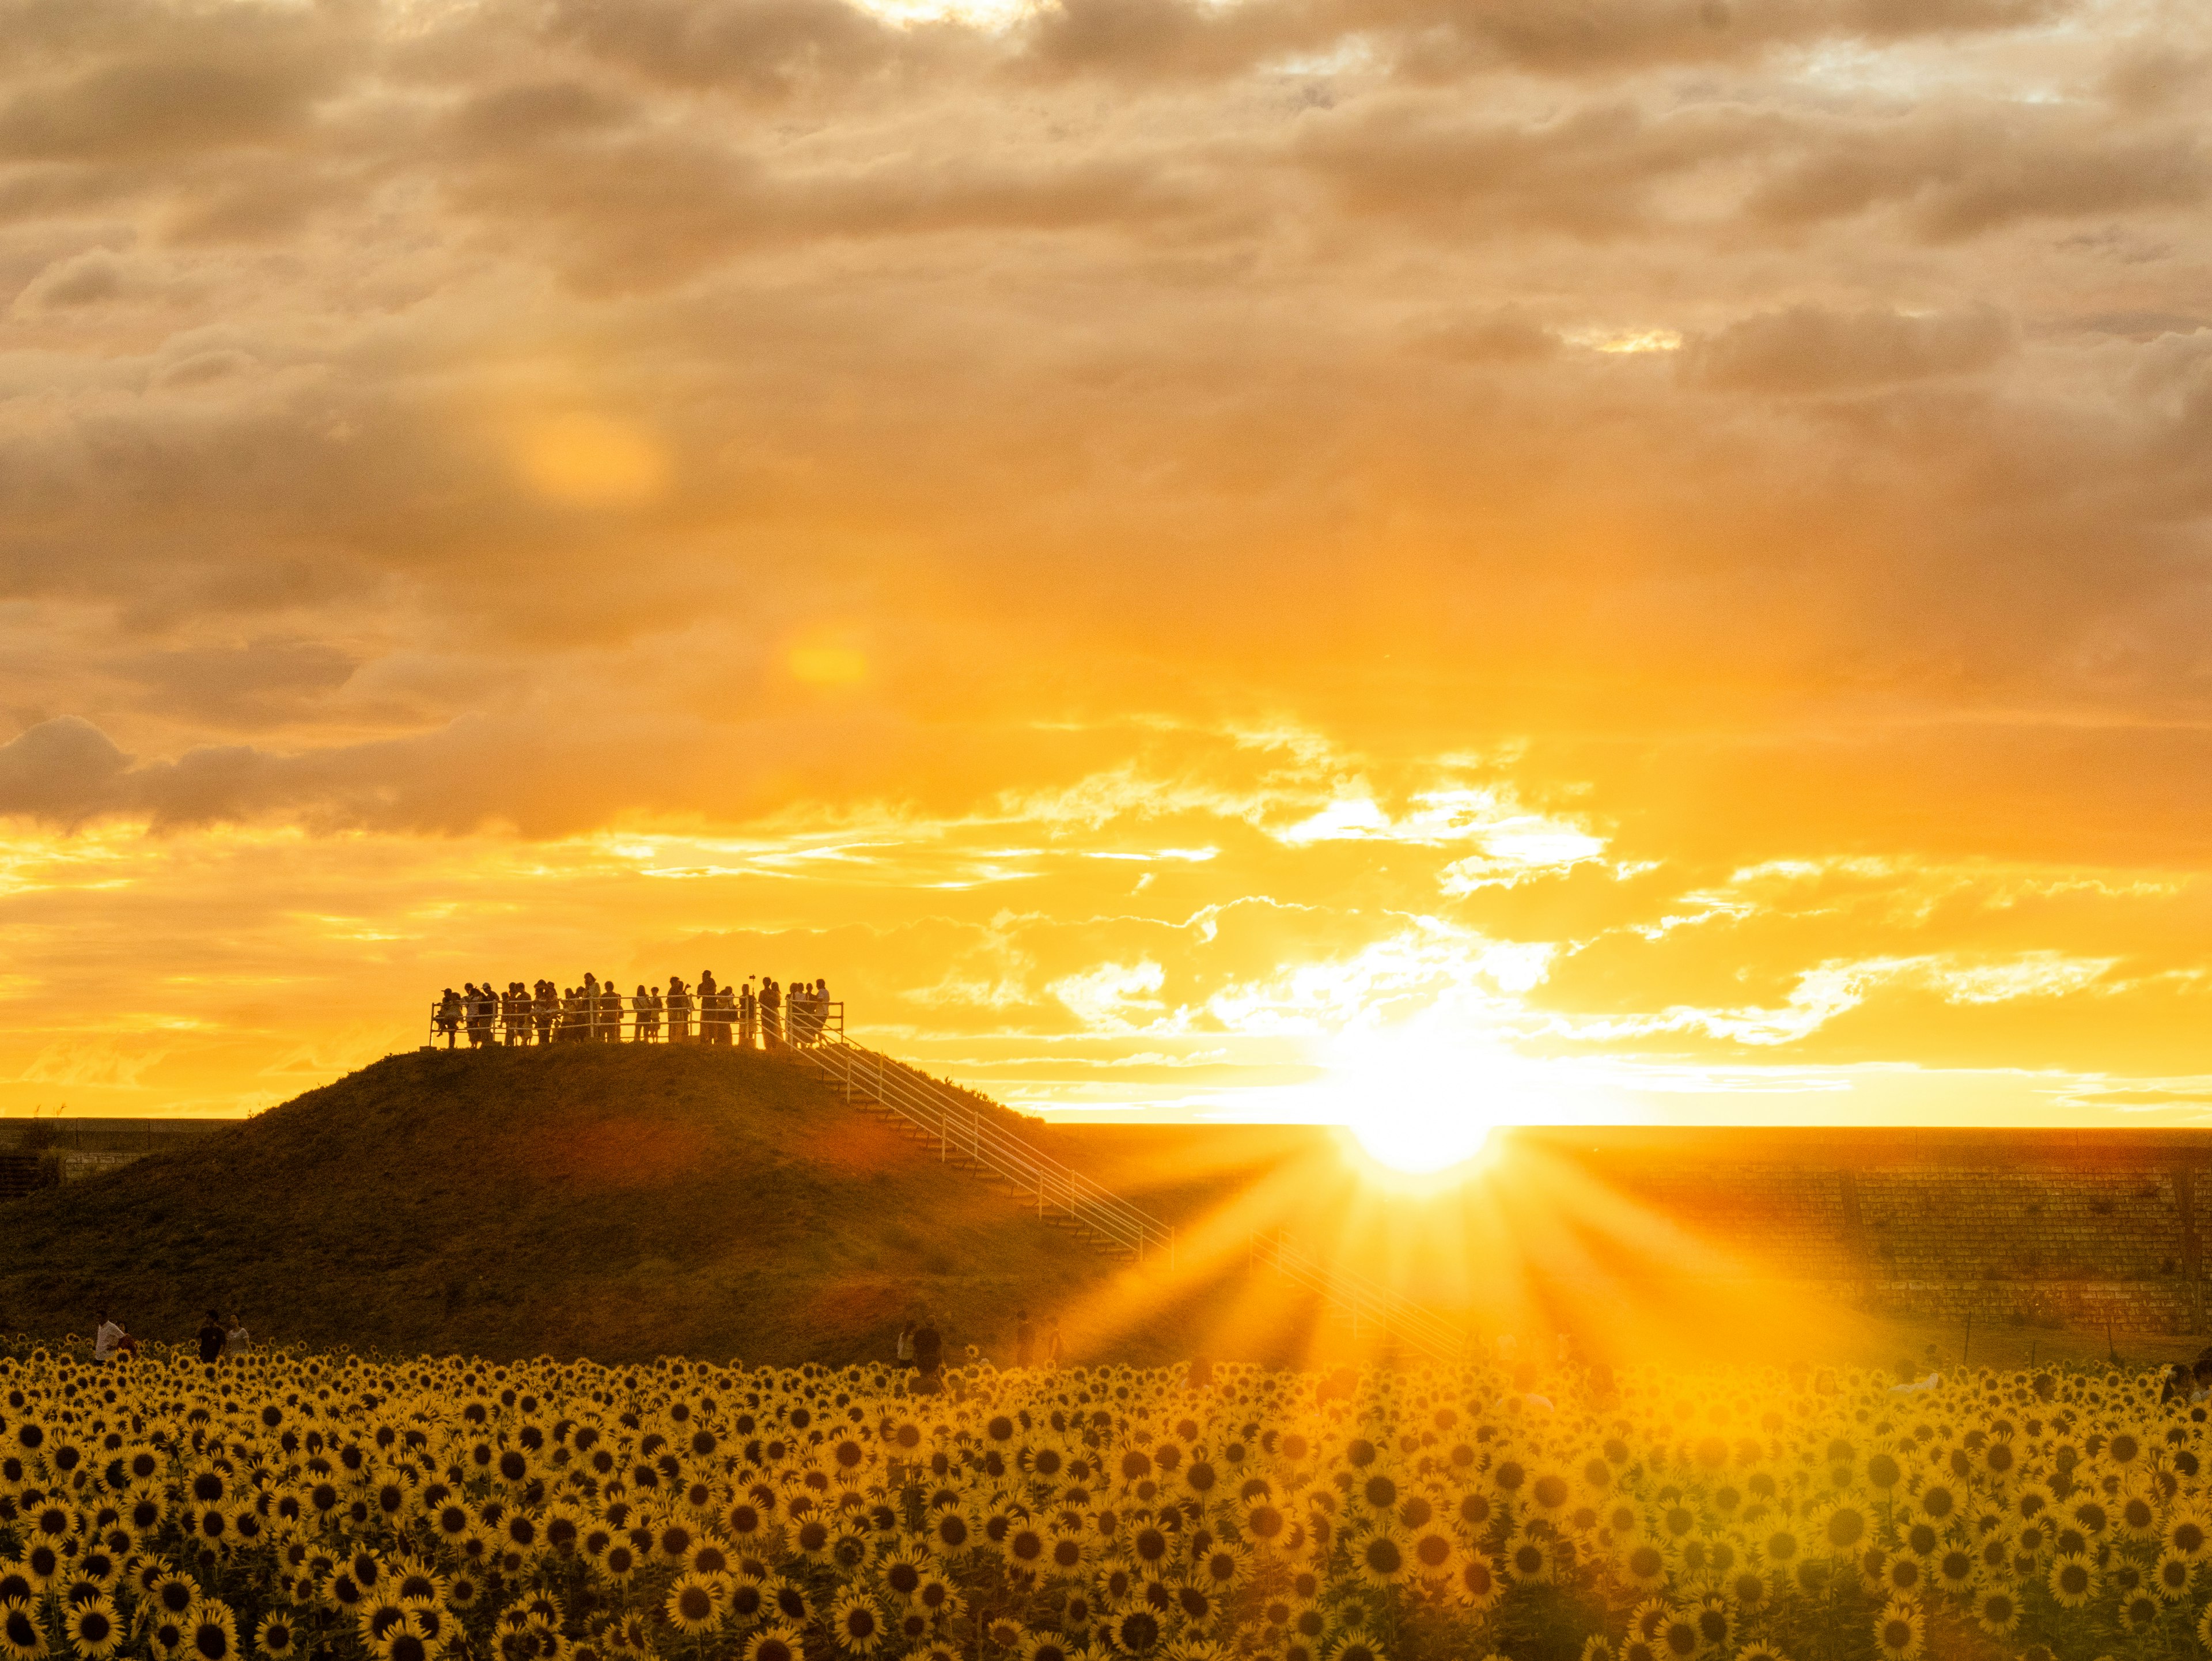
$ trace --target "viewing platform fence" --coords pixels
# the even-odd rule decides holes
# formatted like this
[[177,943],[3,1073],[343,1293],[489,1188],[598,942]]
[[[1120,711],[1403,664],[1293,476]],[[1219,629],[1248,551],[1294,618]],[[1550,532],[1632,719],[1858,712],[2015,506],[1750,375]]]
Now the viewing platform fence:
[[784,1005],[774,1037],[759,1017],[742,1018],[729,1010],[702,1011],[695,1001],[684,1012],[637,1008],[634,995],[601,995],[599,1008],[569,1007],[566,1001],[530,1001],[529,1007],[471,1017],[465,1014],[449,1026],[436,1003],[432,1004],[425,1049],[510,1048],[573,1042],[689,1043],[766,1049],[805,1049],[842,1041],[846,1005],[836,1000],[819,1007],[819,1019],[811,1007]]

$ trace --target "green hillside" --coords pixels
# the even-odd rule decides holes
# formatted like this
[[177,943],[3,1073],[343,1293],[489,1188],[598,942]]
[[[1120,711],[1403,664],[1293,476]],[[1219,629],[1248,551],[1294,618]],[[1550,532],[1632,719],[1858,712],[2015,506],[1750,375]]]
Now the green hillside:
[[1238,1290],[1230,1275],[1168,1290],[1098,1254],[837,1098],[805,1064],[738,1050],[620,1047],[398,1055],[191,1146],[0,1208],[0,1329],[88,1333],[102,1302],[142,1336],[183,1339],[210,1305],[242,1311],[256,1337],[325,1346],[629,1360],[674,1353],[782,1364],[889,1354],[902,1317],[926,1305],[956,1354],[967,1343],[1007,1360],[1016,1307],[1062,1313],[1073,1357],[1157,1361],[1183,1355]]

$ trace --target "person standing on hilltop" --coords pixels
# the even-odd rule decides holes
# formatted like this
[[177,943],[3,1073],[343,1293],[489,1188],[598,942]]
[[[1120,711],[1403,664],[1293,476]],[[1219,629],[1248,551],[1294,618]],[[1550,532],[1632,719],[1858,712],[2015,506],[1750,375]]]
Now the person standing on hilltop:
[[738,997],[738,1046],[749,1050],[755,1047],[757,1022],[757,1008],[756,994],[750,977]]
[[653,995],[645,984],[640,983],[632,1000],[635,1016],[633,1041],[641,1043],[651,1043],[657,1031],[658,1023]]
[[204,1324],[197,1335],[200,1360],[211,1365],[221,1357],[228,1335],[216,1310],[210,1309]]
[[763,1048],[772,1050],[781,1049],[783,1041],[781,992],[774,978],[763,976],[761,997]]
[[459,994],[449,986],[444,989],[436,1008],[435,1020],[437,1031],[445,1036],[448,1050],[454,1049],[460,1025],[463,1010],[462,1001]]
[[697,998],[701,1013],[700,1043],[711,1046],[718,1042],[717,1029],[719,1019],[719,989],[712,970],[703,970],[697,986]]
[[666,1001],[669,1043],[684,1043],[690,1042],[690,1001],[686,986],[680,977],[672,976],[669,978]]
[[603,983],[600,1001],[602,1018],[602,1041],[611,1043],[619,1042],[621,1037],[623,1007],[623,998],[610,977]]

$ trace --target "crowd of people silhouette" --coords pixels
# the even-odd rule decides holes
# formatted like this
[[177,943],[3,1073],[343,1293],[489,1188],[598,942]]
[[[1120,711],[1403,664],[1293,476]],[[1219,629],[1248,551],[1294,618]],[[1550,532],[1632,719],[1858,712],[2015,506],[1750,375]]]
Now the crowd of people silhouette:
[[802,983],[787,989],[772,977],[761,977],[757,991],[750,977],[742,988],[720,987],[710,970],[693,986],[672,975],[665,990],[642,984],[626,997],[613,983],[586,973],[580,985],[564,988],[543,978],[526,986],[518,980],[496,991],[490,982],[445,989],[433,1010],[433,1035],[453,1050],[465,1036],[471,1049],[540,1045],[569,1042],[697,1043],[770,1050],[818,1045],[838,1017],[824,980]]

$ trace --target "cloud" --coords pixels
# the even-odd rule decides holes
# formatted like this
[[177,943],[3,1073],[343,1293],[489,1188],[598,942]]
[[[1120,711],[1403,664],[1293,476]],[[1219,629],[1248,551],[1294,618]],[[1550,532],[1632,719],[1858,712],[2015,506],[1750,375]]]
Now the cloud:
[[[0,901],[12,951],[0,1071],[21,1074],[119,977],[177,1024],[138,1086],[176,1103],[247,1098],[239,1050],[327,1069],[389,1037],[423,981],[625,953],[642,969],[701,934],[825,964],[919,1049],[1227,1046],[1237,1077],[1289,1076],[1332,1031],[1430,1019],[1487,1043],[1637,1067],[2001,1067],[2185,1079],[2205,995],[2206,519],[2212,365],[2202,290],[2207,154],[2190,114],[2212,41],[2202,13],[2010,0],[1089,0],[916,21],[835,0],[459,6],[0,0]],[[305,1013],[296,974],[361,1027]]]
[[1784,312],[1747,319],[1686,344],[1682,365],[1685,374],[1698,384],[1717,388],[1791,394],[1877,386],[1984,369],[2016,348],[2017,329],[2012,319],[1991,307],[1919,316],[1886,311],[1839,314],[1802,305]]

